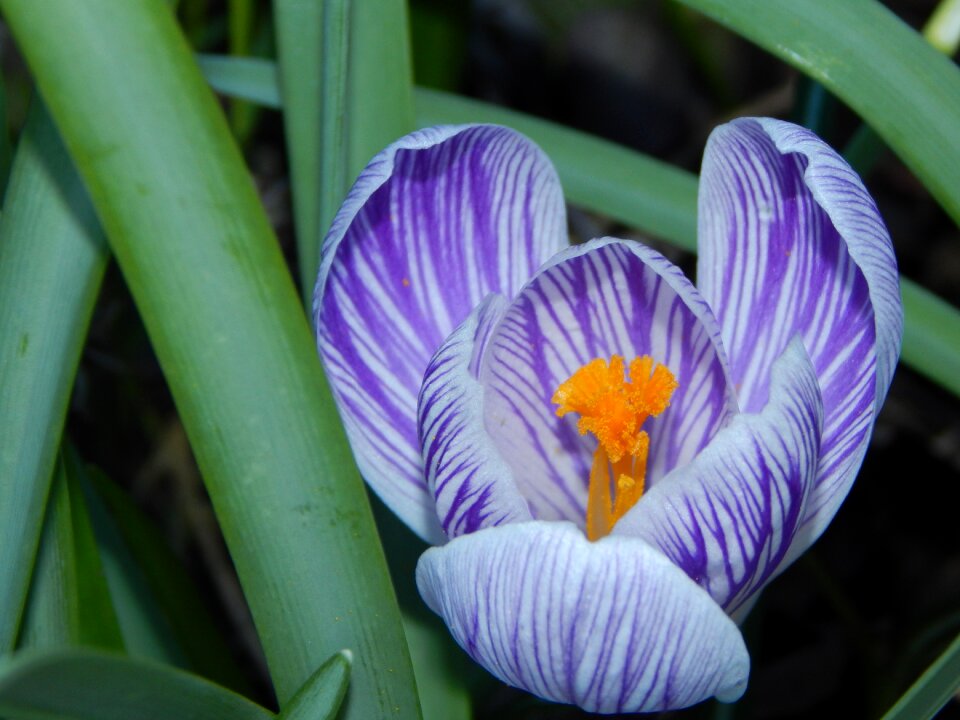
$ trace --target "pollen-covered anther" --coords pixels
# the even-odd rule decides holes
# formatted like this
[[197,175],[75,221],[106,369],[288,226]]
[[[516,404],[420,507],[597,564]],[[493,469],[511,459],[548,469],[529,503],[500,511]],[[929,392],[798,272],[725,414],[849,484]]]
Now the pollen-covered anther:
[[586,527],[588,539],[595,540],[609,533],[613,526],[640,498],[644,490],[649,437],[641,428],[647,418],[661,414],[668,406],[678,382],[665,365],[655,365],[651,357],[644,356],[633,359],[629,366],[629,381],[624,376],[625,364],[621,356],[615,355],[608,361],[598,358],[584,365],[558,387],[552,401],[558,405],[556,413],[561,417],[572,411],[579,414],[578,429],[581,434],[591,433],[599,439],[589,482]]

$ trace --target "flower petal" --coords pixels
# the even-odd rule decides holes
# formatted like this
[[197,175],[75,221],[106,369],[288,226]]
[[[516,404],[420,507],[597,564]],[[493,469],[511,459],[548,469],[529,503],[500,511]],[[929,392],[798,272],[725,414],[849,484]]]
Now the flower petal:
[[640,712],[685,707],[714,695],[727,702],[737,699],[745,689],[750,661],[738,628],[705,592],[655,549],[635,538],[609,537],[593,544],[571,523],[532,522],[506,525],[459,537],[443,547],[427,550],[417,566],[417,584],[427,604],[444,619],[458,643],[478,662],[503,681],[550,700],[573,703],[593,712]]
[[708,306],[681,272],[661,255],[639,243],[604,238],[560,252],[521,291],[494,332],[483,357],[480,378],[487,390],[484,399],[485,425],[491,439],[513,471],[513,478],[537,519],[562,519],[584,524],[587,486],[596,439],[579,436],[574,415],[558,418],[551,398],[559,385],[589,360],[618,354],[628,358],[648,354],[671,369],[679,383],[667,411],[645,425],[651,440],[647,477],[650,484],[692,459],[736,411],[717,325]]
[[533,519],[529,508],[513,481],[511,470],[490,440],[483,423],[483,388],[478,379],[478,364],[493,329],[503,316],[508,303],[501,295],[492,295],[477,307],[460,327],[451,334],[431,361],[425,373],[418,406],[418,426],[427,483],[435,499],[437,513],[444,531],[450,537],[473,532],[483,527]]
[[820,534],[848,492],[865,453],[875,414],[885,396],[899,352],[902,320],[896,265],[889,237],[872,199],[847,163],[808,130],[770,119],[742,119],[716,129],[710,139],[704,157],[699,204],[699,237],[698,286],[718,315],[730,360],[732,376],[740,391],[740,405],[749,412],[761,409],[767,400],[771,367],[793,336],[800,333],[815,367],[823,396],[824,424],[819,475],[804,517],[804,544],[808,544]]
[[711,594],[715,601],[733,614],[781,568],[802,521],[803,510],[816,475],[822,425],[822,406],[815,371],[799,337],[792,342],[773,368],[769,402],[760,414],[739,414],[691,463],[668,476],[642,498],[613,529],[614,534],[641,538],[661,551]]
[[440,344],[482,298],[493,291],[513,295],[542,262],[567,243],[562,191],[550,162],[536,146],[510,129],[491,126],[435,127],[406,136],[376,156],[358,178],[324,242],[314,304],[318,346],[362,474],[387,505],[421,536],[438,542],[442,536],[424,483],[416,434],[416,400],[425,367]]

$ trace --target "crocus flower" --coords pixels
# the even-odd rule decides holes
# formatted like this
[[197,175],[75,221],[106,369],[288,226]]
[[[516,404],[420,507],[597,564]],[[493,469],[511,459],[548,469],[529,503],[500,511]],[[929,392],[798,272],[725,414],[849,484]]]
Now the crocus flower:
[[433,547],[422,556],[416,572],[419,591],[465,650],[495,676],[542,697],[600,712],[632,712],[684,707],[712,696],[731,702],[745,689],[750,663],[738,626],[760,589],[821,535],[854,481],[899,354],[902,324],[895,259],[884,224],[857,175],[809,131],[770,119],[742,119],[716,129],[708,142],[700,183],[697,287],[659,253],[639,243],[607,238],[569,247],[560,184],[548,159],[531,142],[507,128],[488,126],[437,127],[410,134],[377,155],[359,177],[324,242],[314,307],[319,349],[363,476],[389,507]]

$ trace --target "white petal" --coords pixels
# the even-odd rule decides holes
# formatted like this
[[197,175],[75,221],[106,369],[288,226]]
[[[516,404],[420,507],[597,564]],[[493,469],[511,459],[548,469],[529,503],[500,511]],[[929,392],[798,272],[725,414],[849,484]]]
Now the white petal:
[[417,565],[417,584],[427,604],[444,619],[458,643],[478,662],[503,681],[550,700],[575,704],[594,712],[642,712],[685,707],[713,696],[730,702],[743,694],[749,671],[749,658],[738,628],[701,588],[656,550],[636,538],[609,537],[592,544],[570,523],[533,522],[505,525],[456,538],[444,547],[428,550]]
[[446,534],[451,537],[472,532],[484,527],[532,519],[528,505],[518,491],[511,472],[490,439],[483,422],[483,389],[477,377],[478,365],[492,330],[503,316],[507,302],[502,296],[494,295],[485,300],[445,342],[427,368],[418,404],[419,432],[427,484],[434,496],[439,519]]
[[324,242],[314,302],[318,347],[362,475],[383,500],[420,536],[436,542],[443,538],[423,476],[416,433],[416,401],[424,370],[439,345],[481,299],[493,291],[512,296],[542,262],[567,243],[562,191],[550,162],[535,145],[510,129],[491,126],[435,127],[406,136],[375,157],[357,180]]
[[822,428],[822,405],[814,369],[799,339],[794,340],[773,368],[769,402],[760,414],[739,414],[692,463],[672,473],[640,499],[636,506],[614,526],[614,534],[641,538],[655,546],[709,592],[714,599],[730,613],[734,613],[791,560],[787,555],[801,528],[805,507],[816,476]]
[[716,129],[705,152],[700,190],[698,285],[718,316],[742,408],[753,412],[763,407],[768,395],[771,366],[793,336],[800,334],[815,366],[824,404],[824,427],[819,474],[804,516],[806,543],[816,538],[834,515],[850,487],[863,459],[876,412],[886,393],[900,347],[902,320],[896,265],[890,240],[877,208],[857,176],[839,156],[808,130],[770,119],[742,119]]

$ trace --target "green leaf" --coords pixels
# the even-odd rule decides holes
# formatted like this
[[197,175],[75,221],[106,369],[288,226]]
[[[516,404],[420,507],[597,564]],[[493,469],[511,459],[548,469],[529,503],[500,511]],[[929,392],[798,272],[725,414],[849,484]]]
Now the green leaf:
[[4,559],[0,566],[0,654],[13,647],[41,531],[45,505],[68,402],[83,343],[107,259],[107,250],[86,192],[43,106],[36,101],[30,110],[15,157],[0,224],[0,448],[0,547],[4,548]]
[[351,5],[347,115],[349,119],[347,177],[350,184],[374,155],[391,143],[414,129],[414,112],[411,56],[406,5],[405,0],[355,0]]
[[681,0],[818,80],[862,116],[915,173],[956,222],[960,223],[960,144],[956,142],[956,130],[960,123],[960,70],[876,0],[804,0]]
[[444,623],[424,603],[416,586],[415,572],[418,559],[429,546],[400,521],[376,496],[371,496],[372,504],[401,608],[405,633],[409,646],[420,697],[424,720],[469,720],[472,716],[471,699],[468,685],[472,676],[486,674],[463,651],[456,643]]
[[347,191],[347,164],[346,121],[350,0],[274,0],[274,13],[277,35],[279,77],[284,104],[284,118],[293,194],[301,288],[307,307],[312,294],[318,269],[320,241]]
[[0,0],[1,7],[80,171],[148,331],[184,423],[257,626],[281,704],[334,652],[349,646],[355,652],[349,718],[419,717],[414,680],[394,595],[363,488],[314,349],[314,342],[274,235],[217,102],[206,85],[170,11],[160,0],[48,0],[41,14],[32,0]]
[[[933,47],[948,56],[954,54],[960,44],[960,0],[942,0],[923,29],[923,36]],[[857,172],[864,176],[870,172],[883,155],[887,148],[883,141],[869,125],[862,125],[853,135],[843,152],[845,158]]]
[[[417,680],[424,720],[468,720],[472,717],[471,696],[463,679],[471,662],[454,643],[447,628],[436,616],[428,612],[413,612],[402,610],[405,633],[409,646]],[[414,576],[409,576],[411,583]]]
[[956,395],[960,397],[960,376],[957,372],[957,358],[960,353],[960,311],[924,288],[902,277],[901,288],[905,319],[902,356],[903,362]]
[[274,717],[269,711],[221,687],[185,672],[147,661],[127,658],[94,651],[66,650],[43,653],[19,653],[0,667],[0,715],[11,720],[170,720],[267,720]]
[[277,75],[277,66],[275,62],[259,58],[247,57],[230,57],[219,55],[201,55],[197,56],[198,65],[213,89],[225,95],[246,99],[272,109],[279,109],[281,105]]
[[958,636],[940,656],[904,694],[890,710],[883,716],[883,720],[919,720],[934,717],[960,687],[960,636]]
[[[170,664],[181,665],[222,685],[241,692],[247,690],[248,685],[226,642],[216,629],[218,624],[206,607],[206,603],[178,559],[166,544],[159,530],[124,491],[100,472],[91,469],[85,489],[97,539],[110,553],[105,553],[113,562],[115,573],[110,579],[118,611],[125,620],[124,631],[130,653],[166,660]],[[122,589],[127,600],[122,604],[117,597]],[[156,648],[156,654],[146,652],[151,648]]]
[[279,715],[277,720],[334,720],[347,691],[352,661],[352,653],[346,649],[330,657],[308,680]]
[[124,650],[124,644],[106,580],[99,552],[84,502],[75,458],[68,457],[58,463],[48,504],[41,545],[38,555],[20,637],[20,646],[35,648],[68,645],[85,645],[107,649]]

